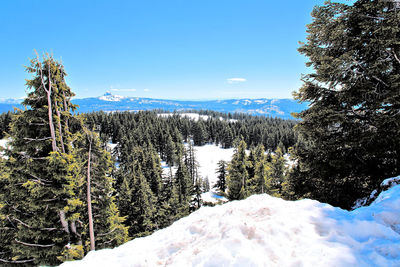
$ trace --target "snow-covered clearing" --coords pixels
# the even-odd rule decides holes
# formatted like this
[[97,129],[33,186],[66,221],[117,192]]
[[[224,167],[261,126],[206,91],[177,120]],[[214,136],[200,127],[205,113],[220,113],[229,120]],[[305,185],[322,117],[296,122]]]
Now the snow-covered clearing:
[[220,147],[213,144],[209,144],[202,146],[194,146],[195,152],[195,156],[199,164],[199,174],[203,179],[208,178],[210,183],[211,188],[217,182],[218,178],[218,174],[216,173],[217,165],[220,160],[224,160],[226,162],[230,162],[232,158],[234,152],[234,148],[224,149]]
[[117,248],[91,252],[81,261],[65,263],[61,266],[181,266],[400,266],[400,184],[382,193],[371,205],[350,212],[312,200],[286,201],[266,195],[255,195],[245,200],[232,202],[214,207],[204,207],[170,226],[147,237],[135,239]]
[[199,119],[206,120],[211,117],[207,115],[201,115],[197,113],[161,113],[156,115],[160,116],[158,117],[162,117],[164,118],[169,117],[175,115],[179,115],[181,117],[190,119],[196,121],[200,120]]
[[[178,115],[183,118],[187,118],[191,120],[198,121],[201,119],[205,121],[213,117],[206,115],[201,115],[197,113],[159,113],[161,114],[156,114],[160,117],[166,118],[174,115]],[[227,119],[227,121],[232,122],[237,122],[237,120],[235,119]],[[219,119],[220,121],[225,120],[223,117],[219,117]]]

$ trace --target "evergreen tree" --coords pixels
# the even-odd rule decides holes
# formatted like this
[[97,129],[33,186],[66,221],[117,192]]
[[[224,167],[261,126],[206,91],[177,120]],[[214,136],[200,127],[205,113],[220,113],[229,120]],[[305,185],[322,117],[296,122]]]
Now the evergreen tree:
[[210,183],[208,177],[205,177],[202,181],[202,190],[203,194],[205,192],[209,192],[210,190]]
[[150,234],[153,231],[157,228],[155,216],[156,216],[156,200],[143,174],[140,166],[136,159],[130,165],[125,167],[131,171],[123,173],[123,176],[118,195],[118,203],[121,214],[122,215],[127,217],[126,223],[129,227],[129,237],[138,237]]
[[[76,144],[75,158],[79,158],[81,163],[80,167],[82,180],[86,178],[90,177],[90,194],[88,196],[87,185],[88,181],[85,181],[85,185],[81,191],[81,199],[85,199],[85,209],[81,211],[81,221],[85,221],[83,230],[84,234],[80,237],[88,243],[90,230],[90,221],[92,221],[93,233],[93,249],[98,249],[117,246],[125,243],[128,239],[128,230],[123,223],[125,219],[119,215],[119,211],[115,203],[114,190],[113,186],[114,180],[111,175],[113,164],[110,153],[105,150],[101,145],[100,139],[98,134],[90,131],[85,128],[83,133],[78,135]],[[89,204],[87,199],[90,195],[92,215],[86,211]]]
[[7,199],[1,213],[6,216],[12,227],[8,230],[12,237],[9,254],[11,258],[4,260],[8,262],[42,264],[55,264],[60,263],[61,252],[66,244],[71,240],[73,234],[67,220],[68,210],[73,210],[76,202],[68,201],[75,198],[80,186],[79,165],[70,152],[73,148],[71,144],[71,134],[69,130],[69,122],[72,116],[70,112],[75,107],[69,102],[73,94],[63,79],[66,75],[62,65],[49,56],[45,56],[42,63],[37,56],[26,70],[34,75],[32,79],[27,81],[29,92],[23,104],[30,108],[20,112],[13,117],[10,132],[11,141],[10,142],[11,148],[6,151],[8,159],[5,163],[7,168],[11,172],[7,179],[2,180],[6,183],[3,193]]
[[[51,265],[60,264],[63,260],[83,257],[85,243],[89,240],[85,235],[87,227],[85,204],[83,193],[86,184],[83,175],[82,154],[77,151],[82,148],[80,138],[83,123],[70,113],[76,108],[70,101],[73,94],[64,79],[66,74],[62,65],[46,54],[42,62],[37,58],[32,60],[26,71],[33,74],[33,78],[27,81],[29,92],[23,103],[28,108],[13,116],[10,132],[10,148],[6,150],[7,160],[1,163],[7,172],[1,175],[1,182],[4,186],[0,202],[0,216],[7,219],[5,232],[1,234],[5,239],[0,241],[0,247],[6,244],[8,249],[1,257],[2,263],[25,263]],[[118,245],[125,241],[122,223],[111,197],[112,190],[110,177],[105,177],[111,163],[109,154],[103,151],[94,155],[100,159],[92,165],[95,197],[93,205],[96,217],[101,215],[102,219],[94,219],[96,230],[99,234],[99,244],[104,243],[101,247]],[[93,148],[101,148],[97,140]]]
[[226,188],[227,167],[227,163],[225,161],[221,160],[217,163],[217,167],[218,165],[216,172],[218,175],[217,179],[218,179],[214,187],[218,189],[220,193],[225,194]]
[[264,146],[262,145],[258,145],[254,151],[252,151],[253,159],[252,165],[254,169],[254,174],[251,178],[250,176],[248,184],[250,194],[259,194],[269,192],[266,188],[267,167],[266,160],[264,153]]
[[232,160],[228,166],[227,187],[228,191],[227,196],[229,200],[237,200],[244,199],[247,195],[247,187],[246,182],[247,184],[248,175],[247,168],[249,164],[246,153],[246,143],[242,140],[237,142],[237,146],[235,147],[235,151]]
[[266,169],[266,193],[276,196],[280,196],[282,192],[282,188],[283,184],[286,180],[285,177],[287,170],[285,164],[285,160],[282,151],[279,146],[275,151],[273,155],[271,155],[271,162],[267,164]]
[[175,174],[175,185],[177,190],[179,201],[179,203],[185,206],[188,206],[193,190],[193,183],[187,170],[187,166],[184,164],[182,160],[178,163],[178,167],[177,170]]
[[199,146],[201,146],[205,144],[206,141],[207,143],[207,134],[204,123],[202,120],[200,120],[194,125],[193,134],[193,139],[194,145]]
[[313,21],[308,27],[307,41],[298,51],[309,58],[308,66],[312,66],[314,71],[303,78],[304,85],[295,95],[298,100],[310,102],[309,108],[297,115],[302,119],[297,129],[304,142],[296,146],[295,155],[298,160],[297,178],[290,181],[303,185],[291,188],[307,188],[309,192],[303,192],[298,195],[307,195],[321,201],[349,209],[356,199],[366,196],[386,178],[400,175],[400,135],[400,115],[398,111],[400,106],[400,47],[398,43],[400,36],[400,8],[397,1],[381,1],[359,0],[352,5],[328,2],[324,6],[315,7],[312,13]]

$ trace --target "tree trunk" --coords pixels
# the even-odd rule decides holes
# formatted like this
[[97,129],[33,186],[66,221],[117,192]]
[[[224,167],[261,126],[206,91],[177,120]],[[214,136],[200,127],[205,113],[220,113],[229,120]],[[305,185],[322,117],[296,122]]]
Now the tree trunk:
[[88,135],[89,142],[88,162],[87,175],[87,200],[88,210],[89,224],[90,244],[90,250],[95,250],[95,240],[94,235],[93,218],[92,214],[91,197],[91,183],[90,185],[91,179],[90,175],[91,169],[91,150],[92,142],[89,138],[90,138]]
[[[64,111],[66,112],[70,111],[68,109],[67,101],[64,91],[63,94],[63,99],[64,107]],[[69,132],[69,125],[68,116],[65,121],[65,131],[68,132]]]
[[59,213],[61,223],[65,232],[69,233],[69,230],[68,223],[65,216],[65,212],[62,210],[60,210]]
[[60,137],[60,141],[62,152],[65,153],[65,149],[63,139],[62,129],[61,122],[61,115],[59,110],[57,101],[56,100],[55,105],[57,107],[55,107],[58,118],[58,128]]
[[[47,91],[45,87],[44,88],[47,94],[48,108],[48,112],[49,122],[50,132],[52,140],[52,146],[53,152],[58,151],[56,141],[55,130],[53,122],[52,109],[51,95],[52,91],[51,74],[51,67],[49,62],[48,71],[48,77],[49,87]],[[42,83],[44,87],[44,81],[42,76]]]

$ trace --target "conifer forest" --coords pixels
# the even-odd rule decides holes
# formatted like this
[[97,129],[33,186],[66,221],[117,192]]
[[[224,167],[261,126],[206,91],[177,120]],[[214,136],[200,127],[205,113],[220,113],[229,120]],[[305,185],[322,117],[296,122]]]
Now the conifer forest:
[[[81,259],[92,250],[115,247],[133,239],[146,236],[166,227],[204,206],[217,205],[201,199],[201,194],[210,190],[210,186],[222,197],[230,201],[244,199],[254,194],[267,194],[289,200],[309,198],[350,210],[356,200],[367,196],[387,178],[400,175],[400,6],[398,1],[381,1],[357,0],[352,5],[327,1],[324,5],[315,7],[312,13],[313,21],[307,27],[307,40],[300,45],[299,52],[307,58],[312,71],[302,77],[302,86],[293,95],[300,102],[309,103],[307,109],[294,115],[296,119],[290,120],[237,113],[222,113],[209,110],[195,111],[205,117],[196,120],[183,116],[181,111],[169,112],[161,110],[126,112],[104,112],[78,113],[77,106],[70,101],[76,95],[66,82],[67,68],[51,54],[35,55],[25,68],[30,77],[26,82],[26,97],[21,101],[25,108],[0,114],[0,139],[7,141],[6,146],[0,150],[0,265],[58,265],[65,261]],[[195,147],[213,144],[223,149],[234,149],[231,161],[219,161],[215,170],[219,180],[212,186],[206,177],[201,177]]]

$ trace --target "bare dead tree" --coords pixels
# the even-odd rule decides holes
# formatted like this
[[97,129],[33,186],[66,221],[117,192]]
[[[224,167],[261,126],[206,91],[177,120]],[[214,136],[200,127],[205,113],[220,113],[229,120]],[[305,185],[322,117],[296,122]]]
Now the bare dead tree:
[[45,91],[47,95],[48,109],[48,115],[50,131],[52,142],[52,149],[54,152],[58,150],[56,140],[54,125],[53,123],[52,106],[51,96],[52,92],[51,71],[50,61],[48,67],[48,81],[49,85],[47,90],[46,86],[42,68],[42,65],[40,61],[38,53],[35,51],[37,58],[37,62],[40,73],[41,81],[42,86]]
[[87,201],[88,209],[89,225],[90,245],[90,250],[95,250],[95,239],[94,235],[93,218],[92,212],[91,197],[91,174],[90,176],[91,170],[91,164],[92,142],[92,138],[90,133],[86,133],[89,143],[88,156],[87,177]]

